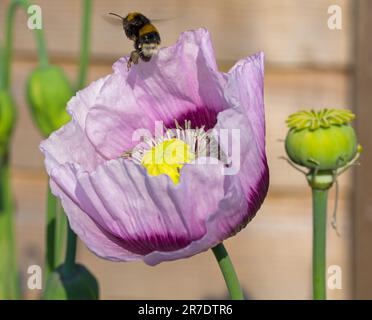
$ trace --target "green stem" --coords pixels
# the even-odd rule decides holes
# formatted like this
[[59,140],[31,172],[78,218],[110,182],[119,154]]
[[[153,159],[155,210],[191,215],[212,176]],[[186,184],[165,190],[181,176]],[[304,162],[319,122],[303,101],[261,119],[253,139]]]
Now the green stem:
[[1,42],[0,43],[0,90],[6,89],[5,88],[5,74],[4,70],[5,66],[4,63],[4,57],[5,53],[3,52],[5,51],[3,46]]
[[60,201],[51,193],[50,187],[48,187],[47,204],[47,219],[46,242],[46,260],[45,273],[46,279],[50,273],[63,262],[63,252],[64,244],[66,236],[66,218],[64,213],[61,209]]
[[8,156],[6,156],[2,159],[0,159],[0,251],[1,255],[0,264],[0,300],[5,299],[18,299],[20,295],[18,276],[15,252],[14,227],[13,206],[10,187],[10,181]]
[[[75,269],[76,249],[76,236],[73,232],[68,224],[64,213],[60,203],[51,193],[49,189],[48,194],[48,207],[47,220],[48,224],[47,233],[47,253],[46,257],[47,265],[46,270],[48,274],[54,270],[59,264],[61,259],[61,251],[63,251],[63,243],[65,243],[65,232],[67,226],[67,242],[65,262],[64,264],[65,272],[69,274]],[[78,90],[84,87],[86,80],[89,61],[90,33],[90,27],[92,8],[92,4],[91,0],[83,0],[82,28],[81,45],[79,72],[77,87]]]
[[242,290],[237,276],[232,263],[226,250],[223,244],[221,243],[211,249],[213,252],[217,260],[223,275],[226,284],[232,300],[244,300],[244,295]]
[[90,37],[90,30],[92,10],[92,0],[83,0],[83,9],[81,37],[80,60],[79,68],[79,72],[77,86],[77,91],[83,88],[86,82],[88,66],[89,64],[89,59]]
[[11,72],[10,71],[11,65],[10,61],[11,61],[13,45],[13,29],[15,14],[18,5],[18,1],[14,1],[8,6],[5,22],[5,46],[3,50],[2,61],[3,72],[2,73],[1,87],[5,89],[9,89]]
[[[27,12],[29,6],[31,5],[29,1],[25,0],[13,0],[10,4],[8,8],[6,16],[5,33],[5,46],[1,64],[4,69],[0,83],[2,88],[8,89],[10,85],[11,79],[11,62],[13,46],[13,30],[15,15],[18,6],[22,6]],[[34,29],[35,38],[36,40],[38,53],[39,63],[42,67],[48,65],[48,56],[46,47],[45,43],[44,34],[42,29]]]
[[57,200],[52,194],[49,186],[48,185],[47,202],[47,214],[46,245],[46,254],[45,261],[46,259],[45,274],[45,278],[47,278],[51,272],[55,269],[56,265],[55,264],[55,241],[56,217],[56,213],[55,209]]
[[[33,29],[34,33],[38,52],[39,65],[42,66],[47,66],[49,63],[48,53],[47,51],[44,34],[43,29],[43,28],[39,29]],[[20,4],[26,11],[26,13],[28,9],[31,5],[30,1],[26,0],[18,0]]]
[[[92,0],[83,0],[82,30],[81,41],[80,59],[78,80],[77,85],[77,90],[82,89],[86,83],[87,73],[89,62],[90,35],[90,31],[92,10]],[[71,275],[74,271],[76,267],[76,261],[77,239],[76,234],[72,230],[68,223],[67,247],[66,251],[66,255],[64,265],[64,270],[67,275]]]
[[56,267],[60,265],[64,260],[64,252],[66,245],[67,236],[68,228],[67,218],[60,201],[58,200],[56,204],[56,217],[57,219],[55,236],[56,242],[55,241],[56,261]]
[[74,271],[76,267],[76,259],[77,239],[76,234],[74,233],[69,224],[68,228],[67,247],[65,260],[64,267],[65,274],[68,276],[72,274]]
[[312,189],[313,213],[313,296],[314,300],[326,300],[326,232],[327,210],[327,206],[328,190]]

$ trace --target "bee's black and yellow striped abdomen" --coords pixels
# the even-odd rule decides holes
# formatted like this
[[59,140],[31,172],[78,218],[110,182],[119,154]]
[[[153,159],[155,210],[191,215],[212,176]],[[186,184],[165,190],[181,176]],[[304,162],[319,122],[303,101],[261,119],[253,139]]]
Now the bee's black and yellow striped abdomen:
[[161,41],[159,32],[158,31],[154,25],[150,24],[147,24],[139,30],[139,41],[143,43],[155,43],[160,44]]

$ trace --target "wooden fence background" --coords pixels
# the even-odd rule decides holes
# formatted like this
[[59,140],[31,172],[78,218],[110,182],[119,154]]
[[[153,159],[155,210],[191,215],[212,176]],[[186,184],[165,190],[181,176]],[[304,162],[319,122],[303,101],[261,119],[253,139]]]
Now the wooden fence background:
[[[271,186],[268,198],[255,219],[237,236],[226,242],[246,291],[253,299],[311,299],[311,205],[310,192],[303,177],[277,157],[284,156],[283,139],[286,133],[285,120],[287,115],[302,108],[351,107],[351,87],[353,62],[353,5],[351,0],[202,0],[157,0],[122,1],[118,0],[94,0],[92,54],[89,79],[94,80],[110,72],[112,62],[131,51],[131,45],[125,38],[120,28],[110,25],[103,17],[110,11],[124,14],[130,11],[139,11],[151,17],[170,19],[158,24],[165,46],[175,43],[179,32],[204,25],[211,32],[220,67],[226,69],[238,59],[261,50],[266,53],[266,69],[265,92],[267,128],[267,149],[271,174]],[[27,29],[25,12],[18,12],[15,32],[15,52],[13,68],[13,89],[19,110],[19,119],[12,146],[13,185],[17,206],[17,239],[19,260],[25,295],[29,299],[37,298],[39,292],[28,290],[26,286],[27,268],[30,264],[42,264],[44,253],[44,212],[47,180],[38,146],[41,138],[31,121],[24,97],[25,78],[37,63],[33,33]],[[102,298],[112,299],[131,298],[218,298],[226,296],[224,283],[211,253],[205,253],[186,260],[163,264],[154,268],[138,263],[112,263],[98,259],[81,245],[78,258],[88,266],[100,280]],[[79,45],[81,2],[74,0],[34,0],[42,8],[44,28],[52,61],[64,68],[72,80],[76,78],[76,65]],[[352,227],[350,209],[351,175],[345,175],[341,180],[341,194],[338,216],[341,238],[329,226],[328,239],[328,264],[342,266],[343,281],[341,290],[329,290],[329,297],[333,299],[352,297]],[[328,7],[336,4],[342,8],[342,30],[331,30],[327,27]],[[3,35],[4,13],[9,0],[0,0],[0,28]],[[332,191],[329,212],[333,209]]]

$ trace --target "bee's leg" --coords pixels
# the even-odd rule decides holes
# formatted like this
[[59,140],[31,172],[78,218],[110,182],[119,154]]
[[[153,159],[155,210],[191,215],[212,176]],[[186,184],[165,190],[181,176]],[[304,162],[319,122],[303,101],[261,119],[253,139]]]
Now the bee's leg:
[[132,63],[134,64],[138,64],[138,61],[140,56],[137,50],[135,50],[131,52],[130,57],[127,64],[128,71],[131,67]]

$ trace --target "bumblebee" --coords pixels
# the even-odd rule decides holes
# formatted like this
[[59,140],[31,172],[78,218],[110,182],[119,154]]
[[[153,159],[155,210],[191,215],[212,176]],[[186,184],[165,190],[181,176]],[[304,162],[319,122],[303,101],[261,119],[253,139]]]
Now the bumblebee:
[[122,21],[122,25],[125,33],[128,39],[134,41],[134,46],[135,50],[131,52],[129,60],[127,66],[129,70],[132,64],[137,64],[140,58],[144,61],[150,61],[151,57],[157,52],[161,41],[159,32],[149,19],[142,14],[137,12],[133,12],[124,17],[114,13],[110,13],[110,14],[120,18]]

